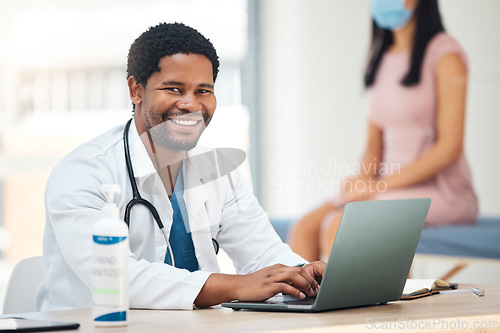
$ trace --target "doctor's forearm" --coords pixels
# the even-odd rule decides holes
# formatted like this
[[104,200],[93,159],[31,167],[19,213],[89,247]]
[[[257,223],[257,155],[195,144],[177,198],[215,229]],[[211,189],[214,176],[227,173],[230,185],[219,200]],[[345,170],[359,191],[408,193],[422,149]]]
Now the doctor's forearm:
[[197,307],[207,307],[219,304],[223,302],[228,302],[238,298],[237,295],[237,290],[240,285],[239,280],[237,275],[233,275],[213,273],[209,277],[200,291],[194,302]]

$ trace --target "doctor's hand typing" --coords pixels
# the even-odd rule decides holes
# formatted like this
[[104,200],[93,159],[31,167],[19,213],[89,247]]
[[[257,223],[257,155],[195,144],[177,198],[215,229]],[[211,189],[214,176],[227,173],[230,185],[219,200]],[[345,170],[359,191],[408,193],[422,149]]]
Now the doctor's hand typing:
[[196,307],[206,307],[234,300],[247,301],[263,301],[279,293],[290,295],[302,299],[308,296],[316,296],[325,270],[326,264],[321,261],[316,261],[301,267],[292,267],[279,264],[264,268],[251,274],[245,275],[211,274],[195,300]]

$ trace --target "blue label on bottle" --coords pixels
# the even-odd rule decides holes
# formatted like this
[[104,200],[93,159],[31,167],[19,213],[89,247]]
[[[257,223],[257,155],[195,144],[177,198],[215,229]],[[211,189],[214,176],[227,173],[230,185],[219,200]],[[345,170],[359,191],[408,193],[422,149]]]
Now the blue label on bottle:
[[104,321],[108,322],[117,321],[126,321],[126,317],[127,313],[126,311],[121,311],[123,312],[118,312],[110,313],[100,316],[94,319],[94,321]]
[[96,243],[103,245],[107,245],[116,244],[125,240],[128,237],[116,237],[104,236],[100,236],[94,235],[93,237],[93,241]]

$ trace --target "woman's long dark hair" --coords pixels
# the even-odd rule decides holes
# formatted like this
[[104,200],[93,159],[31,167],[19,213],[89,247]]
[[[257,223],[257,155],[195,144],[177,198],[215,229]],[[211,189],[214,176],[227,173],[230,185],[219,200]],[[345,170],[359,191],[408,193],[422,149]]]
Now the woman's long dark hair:
[[[410,86],[418,84],[420,80],[421,67],[426,47],[429,42],[436,34],[445,30],[441,18],[437,0],[420,0],[415,10],[416,18],[416,26],[409,70],[400,83],[405,86]],[[392,31],[380,28],[376,24],[372,19],[372,36],[369,61],[364,76],[364,83],[366,88],[370,87],[374,82],[382,57],[389,47],[393,42],[393,38]]]

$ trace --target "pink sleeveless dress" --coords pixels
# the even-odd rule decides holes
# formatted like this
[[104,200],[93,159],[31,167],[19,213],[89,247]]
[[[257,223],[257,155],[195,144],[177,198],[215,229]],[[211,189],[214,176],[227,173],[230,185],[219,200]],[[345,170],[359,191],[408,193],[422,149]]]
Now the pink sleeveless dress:
[[[367,90],[368,118],[383,131],[383,170],[379,168],[386,175],[397,172],[414,161],[434,144],[436,137],[437,92],[435,79],[436,67],[443,56],[452,53],[458,54],[467,66],[466,55],[458,43],[447,33],[439,33],[428,43],[422,66],[420,84],[408,88],[400,84],[402,77],[407,73],[410,62],[410,52],[394,53],[386,53],[381,62],[374,84]],[[391,190],[376,195],[371,199],[378,200],[429,197],[432,201],[426,224],[432,226],[475,223],[478,212],[478,204],[471,178],[471,173],[465,155],[463,154],[456,162],[441,171],[428,181],[409,187]],[[339,204],[339,196],[332,201],[335,205]]]

